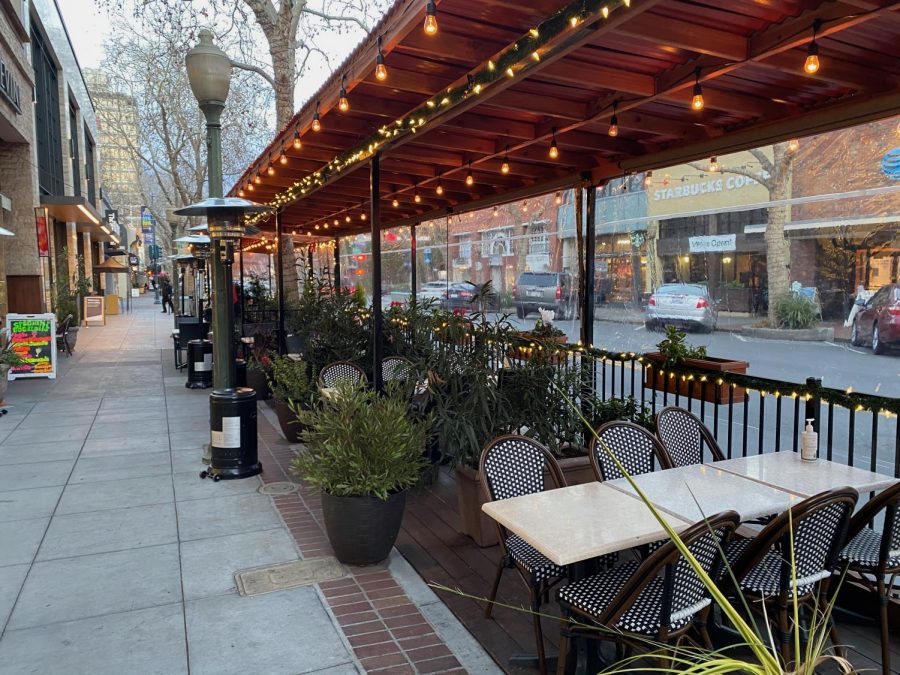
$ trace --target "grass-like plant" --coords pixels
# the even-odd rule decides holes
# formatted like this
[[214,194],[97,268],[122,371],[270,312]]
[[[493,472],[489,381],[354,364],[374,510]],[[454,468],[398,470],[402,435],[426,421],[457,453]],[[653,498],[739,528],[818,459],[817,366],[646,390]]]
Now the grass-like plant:
[[389,387],[383,396],[373,390],[346,382],[337,384],[335,395],[323,398],[321,406],[313,410],[299,412],[299,420],[307,427],[301,436],[306,447],[298,453],[291,466],[293,472],[304,481],[334,496],[373,496],[386,501],[392,494],[416,485],[426,464],[423,455],[430,419],[415,419],[408,414],[408,398],[401,388]]
[[775,301],[775,316],[777,323],[777,327],[787,329],[807,329],[815,327],[818,322],[818,311],[813,301],[801,295],[790,292],[778,297]]

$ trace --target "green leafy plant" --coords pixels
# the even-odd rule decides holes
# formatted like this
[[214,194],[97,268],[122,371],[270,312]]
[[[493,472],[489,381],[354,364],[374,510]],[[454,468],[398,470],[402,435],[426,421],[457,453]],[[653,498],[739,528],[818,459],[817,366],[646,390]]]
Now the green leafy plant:
[[9,368],[24,365],[25,361],[13,348],[13,346],[6,334],[0,334],[0,366],[6,366]]
[[257,310],[271,310],[277,307],[274,297],[267,285],[263,283],[261,277],[254,272],[250,272],[249,276],[249,280],[246,284],[244,291],[245,304],[248,309]]
[[69,315],[73,316],[75,327],[80,323],[82,298],[90,294],[92,289],[91,281],[83,274],[83,256],[76,256],[76,270],[75,274],[70,274],[67,247],[62,247],[57,253],[55,263],[55,269],[57,277],[54,287],[54,310],[59,324]]
[[807,329],[815,327],[818,322],[818,314],[815,303],[799,294],[787,293],[778,297],[775,302],[775,314],[777,327],[787,329]]
[[268,381],[274,397],[277,400],[295,405],[301,409],[311,409],[318,400],[318,389],[315,384],[310,378],[308,365],[303,360],[295,360],[287,356],[275,356],[270,359],[270,366],[268,372]]
[[594,396],[589,396],[584,399],[582,407],[583,413],[591,428],[595,429],[608,422],[622,420],[629,421],[643,427],[652,433],[656,431],[655,417],[650,407],[642,404],[632,396],[625,398],[610,398],[603,400]]
[[665,367],[669,367],[676,366],[682,363],[687,359],[705,359],[707,356],[707,351],[705,346],[693,347],[686,342],[686,333],[675,326],[670,325],[666,327],[666,333],[665,338],[656,345],[658,350],[665,358]]
[[270,331],[258,331],[254,336],[254,341],[250,351],[248,363],[248,368],[262,371],[268,373],[270,369],[273,356],[276,350],[276,339],[274,333]]
[[390,386],[384,396],[372,390],[341,382],[334,396],[324,399],[321,408],[299,413],[300,421],[308,427],[303,433],[305,449],[298,454],[292,464],[292,471],[304,481],[334,496],[373,496],[386,501],[392,494],[416,485],[426,464],[423,452],[431,418],[415,419],[408,414],[408,401],[402,391]]
[[565,337],[565,332],[555,327],[551,322],[538,319],[535,324],[534,328],[527,333],[528,336],[538,340],[553,339],[560,337]]

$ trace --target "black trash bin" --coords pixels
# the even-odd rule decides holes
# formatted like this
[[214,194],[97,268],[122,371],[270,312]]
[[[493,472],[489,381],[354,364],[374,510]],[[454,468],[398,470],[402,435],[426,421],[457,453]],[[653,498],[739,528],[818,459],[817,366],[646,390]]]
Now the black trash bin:
[[213,386],[213,351],[212,342],[208,340],[189,340],[187,354],[188,368],[188,377],[185,387],[193,389],[204,389]]
[[253,389],[240,387],[233,389],[215,390],[210,397],[210,462],[209,469],[201,473],[201,479],[209,476],[216,480],[221,479],[236,479],[250,477],[261,473],[262,467],[258,460],[256,395]]

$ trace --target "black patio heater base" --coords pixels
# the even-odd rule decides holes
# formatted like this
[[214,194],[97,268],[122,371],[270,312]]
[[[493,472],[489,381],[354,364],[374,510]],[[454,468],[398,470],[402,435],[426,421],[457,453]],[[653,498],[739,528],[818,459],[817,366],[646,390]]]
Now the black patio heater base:
[[205,389],[213,386],[212,375],[213,360],[212,343],[208,340],[190,340],[188,344],[187,355],[188,369],[186,387],[190,389]]
[[263,468],[258,460],[256,394],[253,389],[242,387],[232,389],[214,390],[210,396],[210,423],[211,435],[209,468],[200,474],[201,478],[211,477],[215,480],[248,478],[260,474]]

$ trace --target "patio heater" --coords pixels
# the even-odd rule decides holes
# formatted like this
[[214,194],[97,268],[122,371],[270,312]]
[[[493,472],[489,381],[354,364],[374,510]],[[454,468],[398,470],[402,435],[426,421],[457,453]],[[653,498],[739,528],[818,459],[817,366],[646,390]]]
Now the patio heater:
[[222,169],[221,119],[230,87],[231,59],[213,43],[213,33],[205,29],[198,32],[199,42],[186,55],[185,64],[191,89],[206,120],[208,171],[208,199],[175,211],[178,216],[206,216],[211,244],[210,269],[212,285],[213,391],[210,397],[210,426],[209,469],[200,473],[201,478],[245,478],[262,472],[257,453],[257,414],[255,392],[251,389],[233,386],[235,375],[234,352],[234,309],[232,301],[231,267],[235,244],[244,234],[243,215],[265,211],[266,207],[238,198],[223,198]]

